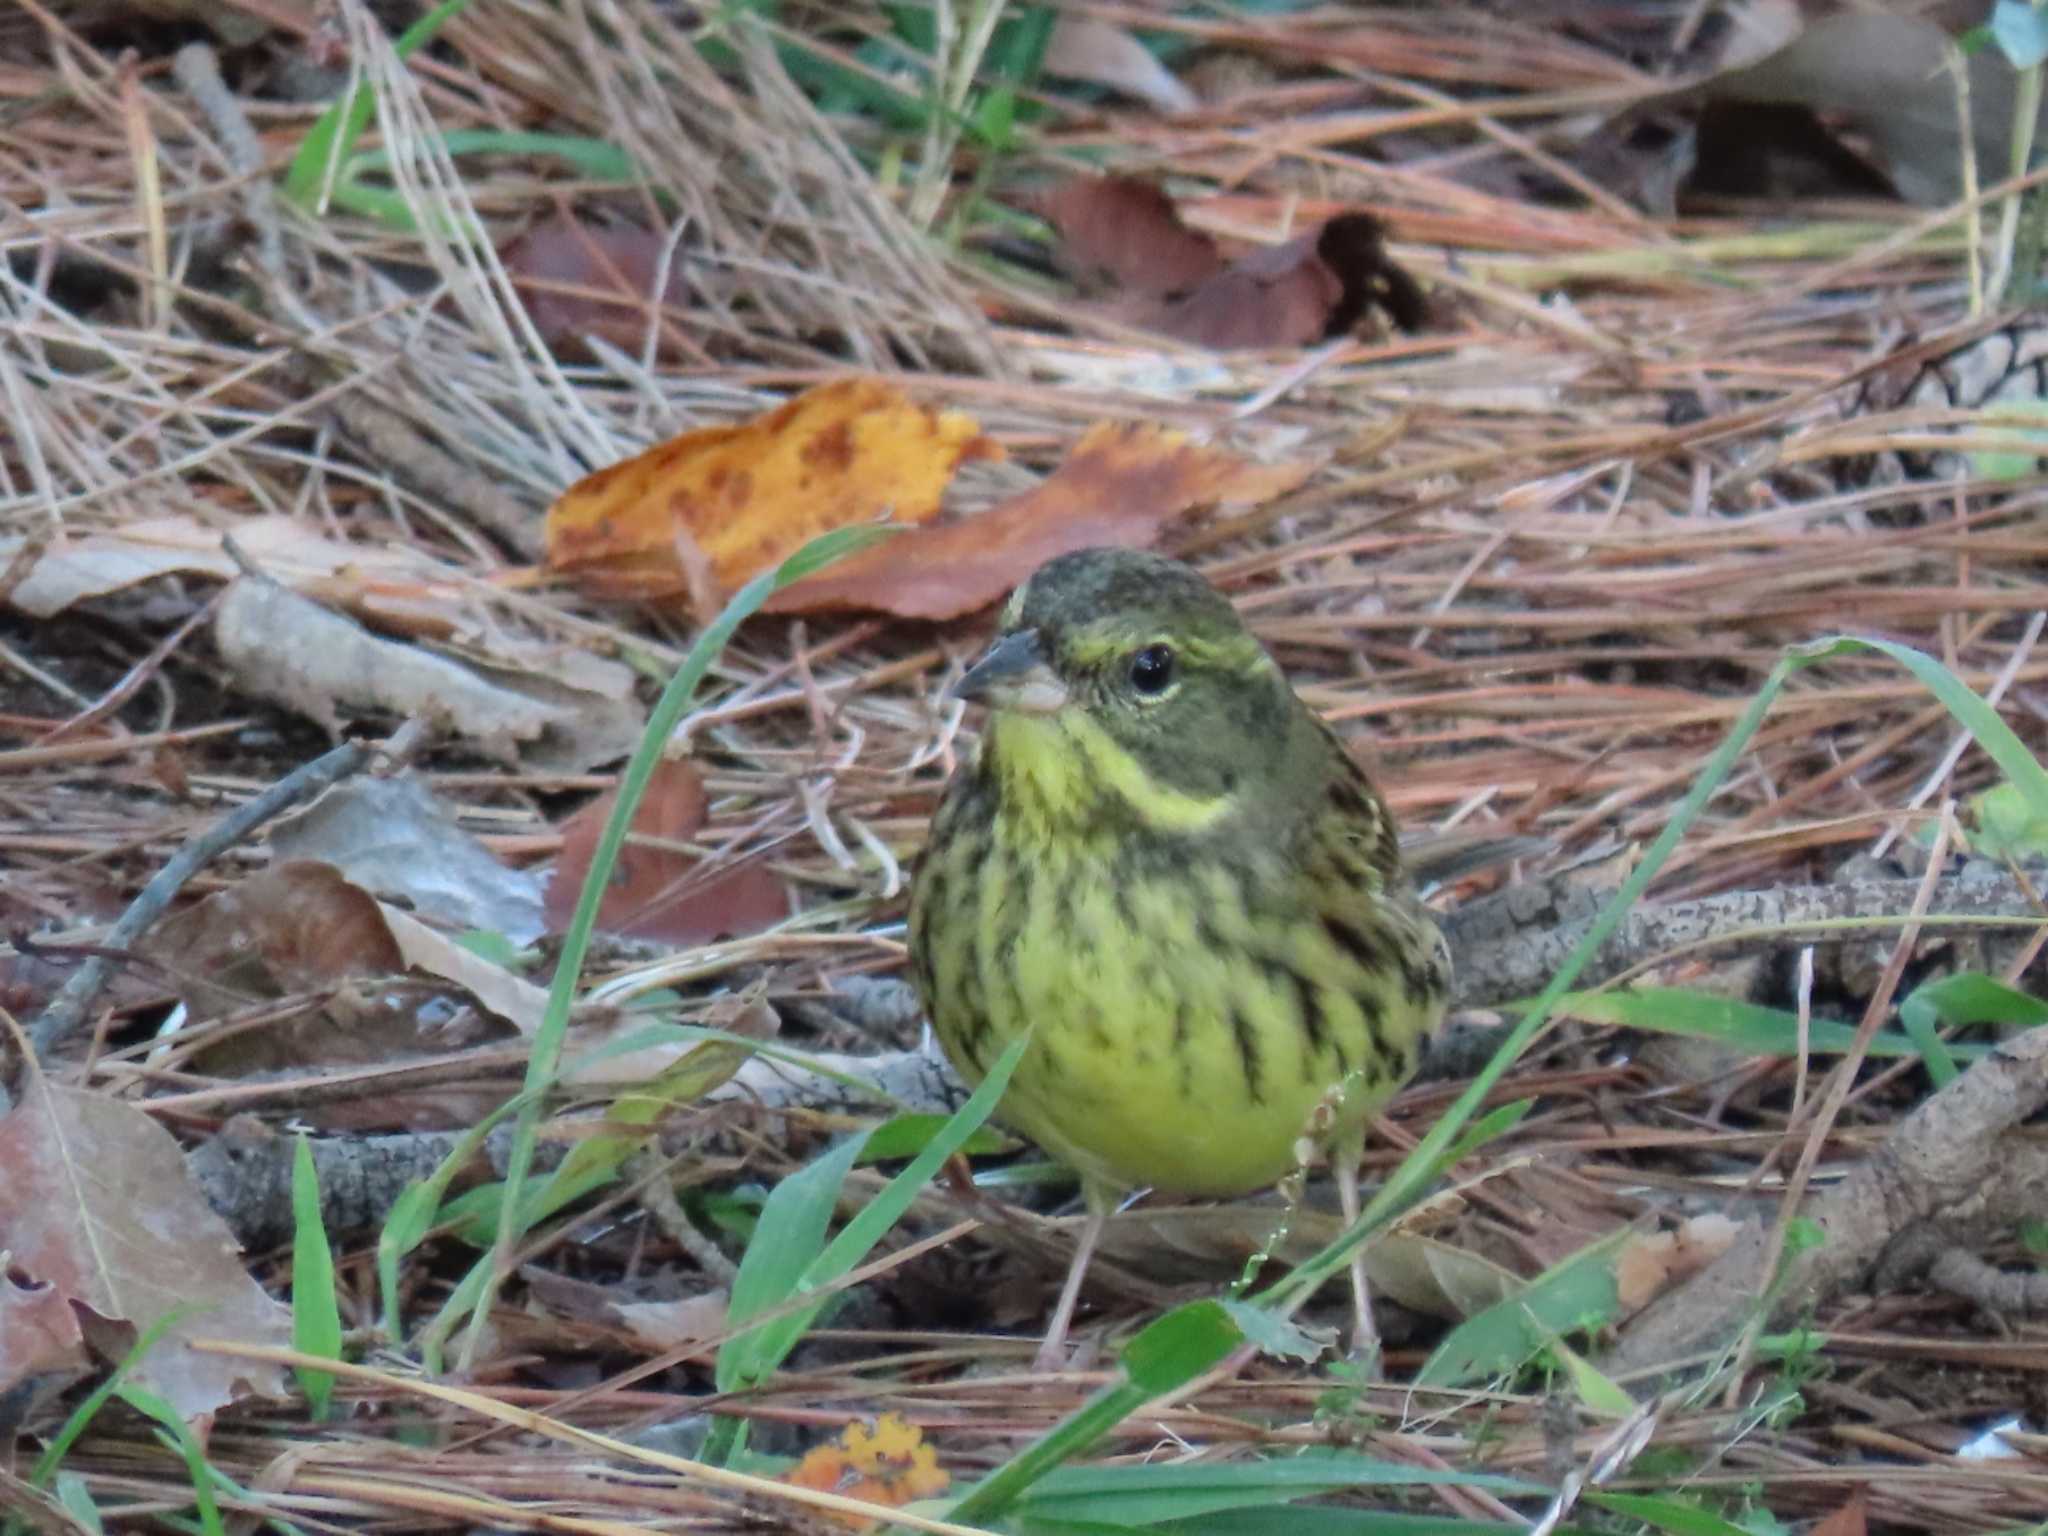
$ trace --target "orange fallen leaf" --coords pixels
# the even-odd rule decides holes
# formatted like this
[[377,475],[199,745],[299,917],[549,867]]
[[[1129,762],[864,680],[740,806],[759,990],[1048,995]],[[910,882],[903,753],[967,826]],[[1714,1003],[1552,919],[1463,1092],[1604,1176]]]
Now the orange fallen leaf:
[[[613,934],[687,945],[755,933],[789,916],[789,894],[781,878],[759,862],[743,863],[705,880],[695,876],[702,859],[673,845],[693,837],[705,824],[708,803],[696,766],[682,759],[658,762],[599,908],[598,928]],[[563,845],[544,897],[544,917],[549,933],[562,933],[575,909],[598,842],[618,796],[615,788],[577,812],[563,826]]]
[[[949,1475],[938,1466],[935,1448],[924,1442],[920,1431],[896,1413],[884,1413],[872,1427],[859,1422],[850,1423],[837,1441],[814,1447],[784,1479],[789,1484],[897,1508],[921,1498],[935,1497],[949,1487]],[[828,1518],[855,1530],[869,1530],[879,1522],[875,1519],[833,1511],[819,1511]]]
[[954,618],[994,602],[1048,558],[1093,546],[1146,547],[1168,526],[1201,507],[1263,503],[1296,488],[1315,467],[1302,461],[1257,465],[1221,448],[1194,443],[1180,432],[1155,425],[1101,423],[1090,429],[1059,469],[1039,485],[977,516],[912,532],[851,556],[828,570],[777,593],[766,605],[769,611],[806,613],[869,608],[908,618]]
[[884,380],[861,376],[818,386],[751,422],[687,432],[633,458],[586,477],[563,493],[547,514],[548,565],[594,596],[654,600],[684,596],[701,622],[713,616],[727,594],[822,532],[886,517],[913,525],[935,516],[942,492],[962,461],[1004,457],[971,416],[918,406]]

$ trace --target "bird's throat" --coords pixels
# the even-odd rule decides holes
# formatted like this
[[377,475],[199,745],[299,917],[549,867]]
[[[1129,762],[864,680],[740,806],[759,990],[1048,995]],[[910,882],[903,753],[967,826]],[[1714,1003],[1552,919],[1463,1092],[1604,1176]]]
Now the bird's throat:
[[1112,830],[1118,825],[1187,836],[1217,829],[1239,806],[1236,794],[1198,795],[1170,786],[1082,711],[1068,708],[1050,716],[1003,712],[992,719],[982,747],[984,772],[992,775],[1004,812],[1068,831]]

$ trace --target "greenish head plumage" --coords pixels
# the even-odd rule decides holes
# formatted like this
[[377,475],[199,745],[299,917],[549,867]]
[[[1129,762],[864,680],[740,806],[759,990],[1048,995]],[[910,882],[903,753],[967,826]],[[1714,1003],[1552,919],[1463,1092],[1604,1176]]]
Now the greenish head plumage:
[[[1056,558],[1040,568],[1006,605],[999,640],[961,682],[961,695],[985,700],[997,714],[991,737],[999,753],[1012,759],[1086,753],[1103,788],[1118,778],[1101,760],[1112,751],[1125,757],[1160,792],[1214,805],[1247,784],[1275,785],[1298,746],[1297,717],[1305,715],[1277,667],[1223,596],[1189,566],[1158,555],[1125,549],[1090,549]],[[1007,763],[1042,782],[1057,764]]]

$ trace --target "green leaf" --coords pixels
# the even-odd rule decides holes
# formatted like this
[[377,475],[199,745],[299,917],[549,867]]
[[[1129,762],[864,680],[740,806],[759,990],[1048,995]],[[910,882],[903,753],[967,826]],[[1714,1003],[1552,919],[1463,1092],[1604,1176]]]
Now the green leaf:
[[[939,1114],[918,1112],[897,1115],[870,1131],[862,1152],[861,1163],[893,1161],[915,1156],[947,1125],[948,1118]],[[959,1150],[969,1157],[1002,1152],[1013,1148],[1017,1143],[1000,1132],[985,1126],[972,1134]]]
[[[1557,1012],[1586,1022],[1709,1039],[1748,1053],[1793,1056],[1799,1051],[1799,1019],[1794,1013],[1691,989],[1650,986],[1570,994],[1559,1000]],[[1853,1045],[1856,1029],[1839,1021],[1810,1019],[1807,1025],[1807,1048],[1818,1053],[1844,1053]],[[1872,1037],[1868,1054],[1875,1057],[1911,1057],[1920,1049],[1911,1037],[1894,1032],[1880,1032]]]
[[1625,1227],[1558,1263],[1515,1294],[1466,1320],[1446,1336],[1416,1376],[1417,1386],[1454,1387],[1471,1381],[1509,1378],[1560,1336],[1570,1331],[1611,1321],[1619,1314],[1614,1262],[1617,1252],[1636,1235]]
[[[322,1218],[317,1173],[308,1139],[302,1133],[296,1141],[292,1177],[294,1232],[292,1283],[293,1346],[300,1353],[330,1360],[341,1358],[342,1328],[338,1309],[333,1258]],[[336,1378],[333,1373],[305,1367],[294,1367],[314,1421],[327,1419]]]
[[118,1389],[118,1396],[131,1407],[157,1422],[185,1462],[202,1528],[207,1536],[225,1536],[225,1528],[213,1490],[214,1474],[206,1459],[204,1448],[174,1408],[161,1396],[132,1384],[125,1384]]
[[1327,1346],[1327,1341],[1316,1337],[1289,1319],[1270,1309],[1239,1301],[1226,1299],[1219,1304],[1245,1340],[1269,1357],[1309,1362],[1319,1357]]
[[[731,1288],[727,1321],[735,1328],[776,1307],[796,1293],[808,1268],[822,1253],[843,1182],[862,1151],[864,1135],[856,1133],[778,1183],[765,1202]],[[715,1380],[717,1391],[728,1392],[756,1384],[775,1368],[764,1342],[751,1333],[730,1337],[718,1353]]]
[[[971,1096],[928,1143],[819,1253],[815,1236],[792,1243],[792,1256],[809,1259],[791,1284],[782,1285],[790,1260],[780,1253],[764,1264],[763,1272],[776,1278],[773,1290],[765,1279],[748,1282],[747,1264],[758,1248],[783,1246],[768,1234],[773,1194],[735,1278],[728,1320],[734,1326],[801,1293],[824,1289],[855,1268],[898,1221],[937,1171],[993,1113],[1011,1076],[1031,1042],[1027,1033],[1009,1046]],[[715,1379],[721,1392],[761,1382],[788,1356],[825,1303],[823,1299],[771,1319],[759,1328],[729,1340],[719,1352]],[[818,1180],[830,1184],[832,1201],[866,1138],[857,1137],[827,1156],[839,1170]]]
[[1671,1497],[1588,1491],[1583,1496],[1586,1502],[1609,1511],[1643,1521],[1674,1536],[1750,1536],[1743,1528],[1694,1504]]
[[[177,1306],[168,1310],[142,1331],[108,1377],[74,1408],[36,1462],[29,1479],[33,1487],[47,1487],[68,1451],[84,1433],[107,1400],[123,1389],[134,1370],[169,1330],[190,1316],[196,1310],[190,1306]],[[10,1516],[9,1529],[16,1523]]]
[[1795,649],[1792,654],[1803,664],[1861,650],[1875,651],[1897,661],[1916,677],[1969,733],[2015,787],[2032,817],[2048,821],[2048,772],[1993,708],[1942,663],[1908,646],[1887,640],[1840,637]]
[[[308,133],[284,178],[283,195],[310,211],[319,212],[331,169],[338,174],[375,110],[374,95],[360,84],[327,108]],[[406,58],[434,37],[445,23],[467,6],[470,0],[444,0],[406,29],[392,47],[397,58]]]
[[2029,805],[2020,790],[2010,783],[2003,783],[1970,798],[1968,805],[1971,828],[1968,837],[1972,850],[1989,858],[2028,861],[2048,855],[2048,818]]
[[104,1531],[103,1519],[84,1479],[76,1473],[64,1472],[57,1477],[53,1492],[60,1506],[84,1527],[96,1536]]
[[1130,1340],[1118,1360],[1124,1379],[1153,1398],[1178,1389],[1214,1366],[1246,1340],[1230,1310],[1217,1300],[1205,1299],[1177,1307],[1155,1320]]
[[1474,1488],[1505,1496],[1542,1497],[1549,1491],[1540,1485],[1510,1478],[1455,1470],[1442,1471],[1339,1452],[1246,1462],[1195,1462],[1107,1467],[1069,1467],[1053,1472],[1016,1507],[1017,1518],[1090,1519],[1112,1525],[1143,1526],[1231,1509],[1252,1508],[1351,1489],[1434,1485]]
[[1595,1415],[1622,1420],[1637,1410],[1638,1405],[1626,1391],[1560,1340],[1553,1340],[1549,1346],[1550,1352],[1563,1364],[1582,1403]]
[[2031,1029],[2048,1022],[2048,1003],[2014,989],[1997,979],[1975,973],[1958,973],[1920,985],[1900,1003],[1900,1017],[1909,1034],[1921,1045],[1931,1080],[1938,1089],[1956,1076],[1955,1056],[1971,1050],[1945,1042],[1935,1031],[1942,1025],[1959,1028],[1986,1025],[2010,1029]]

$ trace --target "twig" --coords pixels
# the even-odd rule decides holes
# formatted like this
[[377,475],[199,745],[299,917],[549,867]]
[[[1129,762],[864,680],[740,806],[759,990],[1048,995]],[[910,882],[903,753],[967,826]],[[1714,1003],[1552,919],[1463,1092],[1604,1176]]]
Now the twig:
[[[183,887],[214,858],[240,844],[253,831],[282,812],[360,771],[372,759],[374,748],[350,742],[299,769],[233,811],[179,849],[142,890],[105,937],[109,949],[129,949],[165,911]],[[97,955],[78,969],[31,1027],[29,1039],[38,1060],[46,1060],[57,1043],[77,1026],[109,977],[111,965]]]

